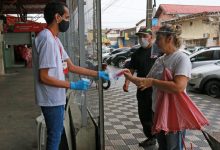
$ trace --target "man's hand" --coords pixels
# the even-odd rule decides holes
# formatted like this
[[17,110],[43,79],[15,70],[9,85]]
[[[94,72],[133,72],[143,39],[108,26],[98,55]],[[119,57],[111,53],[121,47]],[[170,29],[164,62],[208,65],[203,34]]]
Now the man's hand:
[[126,79],[130,79],[128,78],[132,77],[132,74],[129,69],[123,69],[123,72]]
[[98,77],[108,81],[110,80],[109,75],[109,74],[104,71],[98,71]]
[[128,92],[129,83],[128,85],[128,83],[124,83],[123,88],[124,92]]
[[70,89],[77,90],[88,90],[90,83],[87,81],[83,80],[79,80],[75,82],[70,82]]
[[130,83],[129,79],[126,78],[128,77],[132,77],[134,73],[134,70],[128,69],[123,69],[123,71],[122,71],[125,77],[125,82],[123,86],[123,88],[124,92],[128,92],[128,88]]

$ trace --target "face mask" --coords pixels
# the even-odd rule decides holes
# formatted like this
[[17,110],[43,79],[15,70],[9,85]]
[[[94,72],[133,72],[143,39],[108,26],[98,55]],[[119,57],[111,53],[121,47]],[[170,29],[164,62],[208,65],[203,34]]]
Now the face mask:
[[62,20],[58,25],[60,33],[61,32],[66,32],[68,30],[69,26],[69,21]]
[[142,48],[147,48],[149,44],[149,42],[144,38],[140,38],[139,41],[140,39],[140,44]]

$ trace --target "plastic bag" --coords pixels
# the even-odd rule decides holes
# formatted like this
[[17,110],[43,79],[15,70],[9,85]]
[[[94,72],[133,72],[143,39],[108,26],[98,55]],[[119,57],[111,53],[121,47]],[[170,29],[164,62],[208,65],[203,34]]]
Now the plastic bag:
[[124,75],[124,70],[114,71],[110,71],[108,68],[106,71],[109,75],[110,80],[117,81],[120,77]]
[[[185,92],[177,93],[169,93],[161,91],[158,90],[158,96],[156,104],[156,108],[154,118],[154,124],[152,128],[152,132],[154,133],[158,133],[162,130],[166,132],[166,133],[180,131],[186,129],[196,129],[201,130],[201,129],[204,125],[208,125],[208,120],[187,95]],[[173,80],[172,74],[171,71],[166,68],[165,68],[163,72],[163,76],[164,80],[168,81]]]

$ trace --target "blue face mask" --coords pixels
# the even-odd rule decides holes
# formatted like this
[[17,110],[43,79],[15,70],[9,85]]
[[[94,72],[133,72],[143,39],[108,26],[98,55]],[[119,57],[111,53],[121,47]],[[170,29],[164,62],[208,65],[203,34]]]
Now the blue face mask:
[[66,32],[68,30],[69,26],[69,21],[63,20],[58,24],[59,30],[61,32]]

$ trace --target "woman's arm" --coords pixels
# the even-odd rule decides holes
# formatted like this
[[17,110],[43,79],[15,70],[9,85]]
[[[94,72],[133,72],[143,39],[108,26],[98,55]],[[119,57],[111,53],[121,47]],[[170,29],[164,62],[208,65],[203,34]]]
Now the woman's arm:
[[134,76],[133,75],[133,71],[132,73],[129,69],[125,69],[123,70],[124,74],[124,75],[126,79],[124,80],[128,82],[128,80],[137,85],[138,87],[140,84],[141,83],[147,78],[142,78]]
[[142,89],[143,90],[149,87],[154,86],[163,91],[171,93],[176,93],[183,92],[187,86],[187,83],[189,79],[188,77],[182,75],[179,75],[175,76],[173,81],[166,81],[150,78],[145,78],[145,79],[140,81],[138,87]]
[[132,76],[131,72],[127,69],[124,70],[124,74],[126,78],[126,79],[132,82],[138,86],[141,90],[143,90],[152,86],[154,86],[160,89],[161,90],[171,93],[176,93],[184,91],[187,85],[189,78],[183,75],[177,75],[175,76],[173,81],[166,81],[150,78],[141,78],[133,76]]
[[186,89],[188,80],[189,80],[189,78],[185,76],[181,75],[176,75],[178,76],[175,76],[173,81],[166,81],[154,79],[153,78],[152,85],[155,86],[161,90],[172,93],[177,93],[182,92]]

